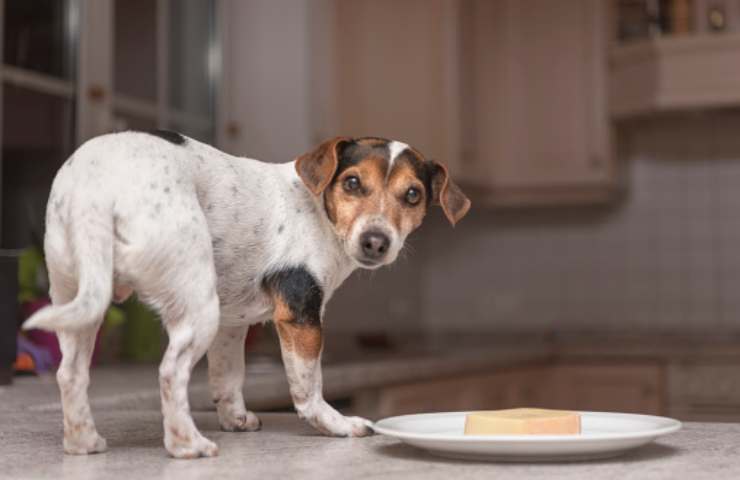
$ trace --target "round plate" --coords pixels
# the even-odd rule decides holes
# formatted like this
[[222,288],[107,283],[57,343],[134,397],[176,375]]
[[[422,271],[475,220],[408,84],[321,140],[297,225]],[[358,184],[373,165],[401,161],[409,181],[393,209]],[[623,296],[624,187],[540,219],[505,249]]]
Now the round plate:
[[375,423],[373,427],[376,432],[396,438],[403,442],[441,456],[476,460],[529,462],[534,461],[571,461],[613,457],[651,442],[658,437],[677,431],[682,427],[681,422],[670,418],[635,414],[592,412],[578,412],[581,416],[582,434],[575,435],[463,435],[466,412],[450,412],[399,416],[384,419]]

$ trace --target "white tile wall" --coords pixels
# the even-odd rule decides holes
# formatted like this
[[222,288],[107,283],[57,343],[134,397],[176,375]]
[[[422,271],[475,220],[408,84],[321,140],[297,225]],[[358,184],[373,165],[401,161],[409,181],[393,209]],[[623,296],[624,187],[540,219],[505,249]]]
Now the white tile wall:
[[706,332],[714,330],[740,332],[740,112],[715,112],[702,115],[665,117],[620,127],[620,137],[629,174],[629,196],[617,206],[606,209],[558,209],[497,213],[476,210],[452,232],[438,217],[419,234],[424,261],[420,269],[419,322],[432,331],[453,330],[587,332]]

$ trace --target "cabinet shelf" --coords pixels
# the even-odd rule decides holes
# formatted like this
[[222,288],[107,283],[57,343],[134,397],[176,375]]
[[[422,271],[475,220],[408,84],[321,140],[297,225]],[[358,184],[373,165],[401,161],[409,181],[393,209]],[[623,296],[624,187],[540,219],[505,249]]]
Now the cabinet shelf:
[[610,111],[612,118],[619,119],[672,111],[740,106],[740,32],[719,34],[701,34],[663,38],[612,47],[609,55],[610,71]]

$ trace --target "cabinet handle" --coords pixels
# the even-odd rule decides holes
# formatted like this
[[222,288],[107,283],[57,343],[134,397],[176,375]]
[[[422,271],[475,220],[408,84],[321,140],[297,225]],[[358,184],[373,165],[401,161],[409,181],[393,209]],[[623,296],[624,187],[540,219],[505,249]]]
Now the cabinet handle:
[[234,138],[238,137],[239,136],[241,132],[241,128],[239,124],[239,123],[232,121],[227,123],[226,128],[226,132],[229,137]]
[[91,101],[98,102],[102,101],[106,96],[106,91],[101,85],[93,84],[88,87],[87,92],[88,97]]

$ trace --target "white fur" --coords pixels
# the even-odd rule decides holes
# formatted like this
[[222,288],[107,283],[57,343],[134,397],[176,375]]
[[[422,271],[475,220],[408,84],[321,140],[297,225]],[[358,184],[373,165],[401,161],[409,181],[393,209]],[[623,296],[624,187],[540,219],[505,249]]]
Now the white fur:
[[292,352],[283,349],[283,360],[295,408],[299,416],[320,431],[328,435],[343,436],[365,436],[370,423],[366,420],[358,417],[345,417],[338,412],[325,401],[322,394],[322,377],[320,363],[320,359],[307,360]]
[[386,178],[388,178],[393,168],[394,163],[397,157],[405,150],[410,147],[408,144],[397,141],[391,141],[389,144],[389,164],[388,169],[386,174]]
[[[259,419],[245,409],[241,391],[243,380],[243,340],[249,326],[269,319],[273,305],[259,284],[266,273],[288,266],[305,266],[322,287],[325,301],[356,267],[323,211],[322,198],[311,194],[295,172],[294,163],[272,164],[231,156],[189,138],[180,146],[146,133],[126,132],[97,137],[82,145],[58,172],[53,184],[47,209],[45,247],[53,304],[30,318],[23,328],[42,328],[59,331],[64,358],[58,374],[65,416],[65,450],[70,453],[87,453],[105,450],[105,442],[96,431],[87,400],[88,366],[95,334],[112,297],[121,300],[134,291],[161,314],[170,339],[160,370],[166,448],[175,458],[217,455],[217,446],[199,433],[190,416],[186,388],[192,367],[208,349],[211,386],[221,425],[225,430],[253,430],[259,428]],[[291,390],[304,392],[308,403],[295,406],[318,430],[337,435],[367,435],[366,420],[344,418],[322,399],[320,363],[304,360],[283,349]]]
[[[376,269],[382,266],[391,264],[395,261],[403,246],[407,234],[400,232],[395,228],[391,224],[386,217],[380,214],[371,214],[367,215],[358,216],[351,229],[349,236],[349,245],[353,245],[356,252],[355,256],[360,257],[361,255],[360,238],[363,232],[370,230],[379,230],[386,234],[390,241],[388,251],[382,262],[372,265],[362,265],[367,269]],[[383,202],[381,199],[381,212],[383,207]]]

